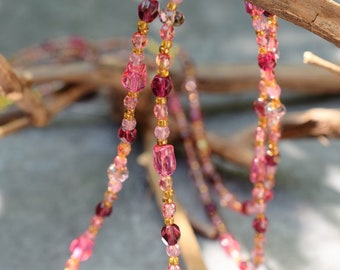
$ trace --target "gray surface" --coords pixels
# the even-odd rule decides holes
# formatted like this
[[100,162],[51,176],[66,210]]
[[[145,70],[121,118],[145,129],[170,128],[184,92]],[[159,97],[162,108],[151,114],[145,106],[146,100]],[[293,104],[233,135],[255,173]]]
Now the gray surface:
[[[71,240],[85,229],[94,207],[101,198],[106,185],[106,168],[115,154],[117,124],[111,121],[109,104],[102,97],[87,103],[77,104],[60,115],[45,129],[28,129],[0,140],[0,270],[28,270],[62,269],[68,254],[68,246]],[[271,270],[325,270],[339,269],[340,231],[340,187],[339,183],[340,165],[340,142],[332,140],[327,148],[315,140],[282,141],[282,161],[279,172],[275,200],[269,205],[270,230],[268,237],[268,260]],[[22,1],[4,0],[0,2],[1,34],[0,51],[8,55],[25,46],[51,38],[73,34],[79,34],[89,38],[100,38],[112,36],[129,37],[135,29],[136,1],[96,1],[92,0],[56,1],[36,0]],[[162,221],[146,183],[144,172],[135,162],[142,146],[136,142],[129,165],[131,177],[126,183],[114,210],[112,218],[108,219],[98,238],[93,257],[80,269],[118,269],[165,269],[166,258],[159,234]],[[207,62],[254,62],[256,49],[249,18],[243,11],[242,1],[198,1],[185,1],[182,9],[186,15],[186,23],[177,33],[177,41],[190,51],[198,63]],[[281,62],[300,63],[303,50],[311,50],[327,58],[339,57],[338,50],[314,36],[286,23],[281,23],[280,39],[281,47]],[[209,115],[207,122],[209,129],[224,133],[230,133],[252,122],[254,118],[250,111],[241,109],[218,115]],[[179,168],[175,174],[177,195],[196,217],[203,218],[202,210],[198,207],[199,201],[188,180],[184,160],[179,157]],[[250,220],[223,211],[231,228],[247,251],[252,247]],[[199,239],[209,270],[226,269],[224,256],[215,242]],[[229,186],[245,198],[248,194],[251,186],[247,184],[245,173],[230,176]],[[339,97],[301,105],[288,104],[288,111],[300,110],[312,106],[339,107]],[[152,34],[156,38],[157,29],[151,29]],[[244,98],[236,95],[233,99]]]

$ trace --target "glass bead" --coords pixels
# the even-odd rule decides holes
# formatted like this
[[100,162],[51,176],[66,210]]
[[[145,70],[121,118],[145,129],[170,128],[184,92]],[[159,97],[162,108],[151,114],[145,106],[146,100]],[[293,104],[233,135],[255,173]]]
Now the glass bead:
[[136,126],[136,120],[134,119],[130,120],[126,119],[123,119],[122,122],[122,128],[125,130],[133,130]]
[[208,214],[208,215],[212,215],[216,213],[216,205],[212,203],[208,203],[210,204],[207,204],[204,206],[205,210]]
[[153,164],[156,171],[159,175],[164,176],[172,175],[176,168],[176,160],[173,146],[169,144],[165,144],[167,145],[158,145],[154,146],[153,151]]
[[121,128],[118,131],[118,136],[121,140],[122,142],[127,143],[132,143],[136,140],[137,134],[136,128],[135,128],[132,130],[125,130]]
[[69,248],[73,258],[76,258],[80,260],[80,261],[84,261],[88,260],[91,256],[93,251],[94,244],[94,240],[90,238],[86,237],[85,233],[84,235],[83,233],[82,235],[72,241]]
[[134,110],[137,104],[138,100],[138,99],[134,97],[126,96],[124,99],[123,104],[124,102],[124,106],[128,109],[130,109]]
[[168,190],[172,188],[173,180],[171,176],[164,176],[159,179],[159,186],[162,191]]
[[223,249],[229,256],[233,256],[234,257],[235,255],[238,256],[234,253],[238,253],[239,256],[240,254],[240,246],[238,242],[228,233],[223,233],[219,238],[220,243]]
[[254,101],[253,106],[254,106],[254,110],[258,116],[265,116],[266,110],[266,101],[264,99],[260,98],[258,98],[258,99]]
[[173,25],[177,27],[182,25],[184,23],[185,19],[184,14],[181,12],[177,10],[176,9],[174,20]]
[[162,207],[162,211],[164,219],[165,218],[172,218],[174,215],[176,211],[176,207],[174,203],[164,203]]
[[281,89],[279,85],[275,84],[268,86],[267,89],[268,94],[270,98],[275,99],[279,97],[281,93]]
[[122,170],[126,168],[127,163],[127,159],[123,157],[116,156],[114,159],[114,164],[116,169],[118,170]]
[[110,216],[110,215],[112,212],[112,206],[109,206],[102,202],[101,202],[96,206],[96,210],[95,211],[97,216],[99,216],[104,218]]
[[177,257],[179,256],[181,252],[181,248],[180,248],[179,244],[174,244],[176,245],[170,245],[166,246],[166,251],[168,256],[171,257]]
[[156,58],[156,63],[159,67],[159,68],[168,70],[170,66],[170,56],[167,54],[158,54]]
[[154,107],[154,115],[157,119],[161,120],[162,119],[167,119],[168,117],[168,106],[164,105],[156,104]]
[[277,165],[279,163],[280,157],[279,155],[272,155],[267,153],[265,157],[266,165],[272,167],[273,165],[273,167]]
[[122,142],[118,145],[117,149],[118,155],[122,157],[124,157],[128,156],[131,151],[131,145],[128,143],[122,143]]
[[187,81],[186,79],[184,86],[185,90],[189,91],[193,91],[196,90],[197,86],[196,81],[193,79],[188,79]]
[[175,34],[174,27],[172,25],[164,24],[161,27],[160,32],[160,36],[162,40],[171,40],[173,39]]
[[99,228],[103,225],[104,219],[104,218],[100,216],[94,215],[91,219],[90,225],[95,227]]
[[244,215],[250,215],[255,213],[256,212],[255,209],[254,205],[252,201],[247,200],[242,203],[242,210],[241,210]]
[[259,199],[263,199],[265,194],[265,189],[263,185],[256,185],[253,189],[251,193],[252,193],[252,197],[256,200]]
[[152,92],[153,92],[155,96],[160,97],[167,97],[170,92],[172,88],[172,81],[170,76],[164,77],[162,77],[158,75],[156,75],[153,79],[151,85]]
[[266,71],[274,69],[276,65],[276,61],[275,54],[272,52],[268,52],[264,54],[259,54],[258,57],[258,64],[260,68]]
[[165,9],[163,9],[159,11],[159,16],[160,22],[164,24],[173,25],[175,18],[175,12],[171,10]]
[[253,221],[253,228],[254,228],[256,232],[261,233],[265,233],[267,231],[269,223],[266,217],[264,216],[260,216],[262,217],[255,217]]
[[167,269],[168,270],[181,270],[181,267],[178,265],[169,265]]
[[120,169],[119,170],[113,162],[108,168],[107,172],[109,180],[115,182],[119,182],[123,183],[128,177],[129,176],[129,172],[125,164],[124,168]]
[[256,40],[257,44],[261,47],[265,47],[267,46],[268,42],[266,35],[257,35]]
[[156,126],[154,130],[154,134],[157,139],[160,140],[165,140],[169,137],[170,131],[168,127],[167,126],[163,127],[159,126]]
[[140,32],[135,32],[132,36],[132,37],[131,41],[134,47],[138,49],[144,49],[146,47],[148,40],[147,36],[144,34],[138,33]]
[[139,4],[138,9],[138,13],[140,20],[141,20],[145,22],[150,23],[158,16],[158,8],[159,4],[157,0],[144,0]]
[[264,164],[264,160],[256,157],[257,158],[254,158],[251,165],[250,174],[250,179],[252,183],[260,182],[263,181],[264,174],[265,172]]
[[131,71],[129,64],[123,73],[121,81],[124,88],[134,93],[137,93],[144,89],[147,83],[147,77],[146,66],[147,65],[143,64],[139,67],[139,71]]
[[270,201],[274,198],[274,194],[273,190],[268,190],[268,188],[265,192],[264,197],[265,202],[269,202]]
[[122,189],[122,182],[118,181],[112,181],[112,180],[108,182],[108,189],[110,192],[117,193]]
[[245,1],[246,12],[252,16],[259,15],[263,14],[264,10],[251,3],[247,1]]
[[161,233],[162,239],[165,245],[176,245],[181,235],[179,227],[175,224],[171,224],[173,225],[166,225],[162,227]]
[[113,203],[117,198],[117,194],[107,190],[104,194],[104,201],[111,203]]
[[129,57],[129,62],[134,66],[139,66],[143,64],[144,62],[144,54],[141,54],[131,53]]
[[256,270],[254,266],[251,262],[247,261],[242,261],[239,265],[239,269],[242,270]]

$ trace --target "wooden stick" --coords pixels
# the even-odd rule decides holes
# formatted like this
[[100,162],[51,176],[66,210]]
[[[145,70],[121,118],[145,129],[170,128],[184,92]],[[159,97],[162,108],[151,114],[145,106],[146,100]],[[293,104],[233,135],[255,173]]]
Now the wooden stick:
[[311,52],[307,51],[305,51],[303,56],[304,60],[304,63],[309,64],[315,65],[316,66],[321,67],[334,73],[337,75],[340,75],[340,66],[319,57]]
[[331,0],[254,0],[250,0],[248,1],[276,15],[285,20],[293,23],[317,35],[334,44],[335,46],[340,47],[340,4]]

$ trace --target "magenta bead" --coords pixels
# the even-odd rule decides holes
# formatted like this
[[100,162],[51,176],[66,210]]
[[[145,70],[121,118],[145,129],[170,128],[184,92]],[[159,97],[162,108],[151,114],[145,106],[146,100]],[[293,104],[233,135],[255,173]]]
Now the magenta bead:
[[104,204],[106,203],[100,202],[96,207],[95,214],[96,212],[96,215],[104,218],[110,216],[110,215],[112,212],[112,206],[108,206]]
[[179,244],[174,244],[176,245],[168,245],[166,248],[167,255],[170,257],[177,257],[179,256],[181,252],[181,248],[180,248]]
[[121,128],[118,131],[118,136],[121,140],[122,142],[127,143],[132,143],[136,140],[137,132],[135,127],[133,130],[125,130]]
[[144,0],[139,4],[138,9],[138,13],[140,20],[141,20],[148,23],[152,22],[158,15],[158,8],[159,4],[157,0]]
[[277,165],[279,162],[280,156],[278,155],[270,155],[266,154],[265,158],[266,162],[266,165],[269,166],[273,167],[277,166]]
[[269,202],[270,201],[274,198],[274,194],[273,190],[266,190],[264,196],[264,198],[265,202]]
[[175,224],[171,224],[173,225],[164,225],[161,231],[162,241],[163,239],[164,244],[169,245],[176,245],[181,235],[179,227]]
[[252,196],[255,200],[262,199],[264,198],[265,194],[265,190],[264,186],[260,185],[262,186],[257,186],[253,188],[252,192]]
[[100,216],[94,215],[91,219],[90,225],[95,227],[99,228],[103,225],[104,219],[104,218]]
[[172,175],[176,168],[176,160],[174,152],[174,147],[171,145],[167,144],[165,145],[158,145],[154,146],[153,153],[153,164],[156,171],[159,175],[163,176],[167,176]]
[[160,97],[164,97],[168,96],[168,95],[172,89],[172,81],[170,76],[164,77],[162,77],[158,75],[156,75],[153,79],[151,85],[152,92],[153,92],[155,96]]
[[82,234],[82,235],[72,241],[69,248],[73,258],[76,258],[80,260],[80,261],[84,261],[88,260],[91,256],[93,251],[94,244],[94,240],[86,236],[86,234]]
[[264,54],[259,54],[258,57],[258,64],[260,68],[266,71],[274,69],[276,65],[276,61],[275,54],[272,52],[268,52]]
[[267,231],[269,223],[266,217],[256,217],[253,221],[253,228],[254,228],[256,232],[261,233],[265,233]]

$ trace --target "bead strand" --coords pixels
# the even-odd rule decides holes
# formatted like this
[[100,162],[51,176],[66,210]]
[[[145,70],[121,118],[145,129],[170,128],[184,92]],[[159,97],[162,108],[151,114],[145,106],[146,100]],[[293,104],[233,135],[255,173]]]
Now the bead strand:
[[120,142],[117,148],[117,154],[113,162],[109,167],[107,171],[109,182],[102,201],[95,207],[95,214],[92,218],[89,226],[87,230],[77,238],[72,241],[70,245],[70,249],[71,257],[66,261],[65,270],[78,270],[81,261],[85,261],[90,258],[95,243],[95,239],[104,222],[104,219],[111,215],[113,202],[117,199],[117,194],[122,188],[122,184],[128,177],[129,173],[127,167],[127,157],[131,150],[131,144],[136,140],[136,121],[134,116],[135,110],[138,100],[138,95],[141,90],[145,88],[147,81],[146,67],[144,63],[144,58],[143,51],[147,42],[148,23],[152,22],[158,15],[158,1],[149,1],[143,0],[138,7],[138,12],[140,20],[138,23],[138,31],[134,33],[131,40],[133,45],[133,51],[130,56],[128,64],[122,76],[122,85],[129,91],[124,99],[124,114],[121,126],[118,131],[118,135]]
[[154,77],[151,83],[152,92],[156,96],[154,108],[154,115],[157,120],[157,125],[154,130],[154,132],[157,142],[153,149],[153,162],[155,170],[160,176],[159,184],[160,188],[163,192],[163,200],[162,210],[164,221],[164,225],[161,230],[162,239],[166,247],[166,252],[169,257],[167,270],[181,270],[179,263],[179,256],[181,252],[178,242],[181,234],[179,227],[174,222],[174,217],[176,210],[176,206],[173,201],[174,191],[172,186],[173,182],[172,175],[176,168],[176,160],[173,145],[169,144],[167,140],[170,133],[168,125],[168,113],[167,98],[172,89],[172,82],[169,74],[170,62],[170,50],[172,46],[172,40],[175,34],[174,27],[182,24],[184,20],[183,14],[177,11],[178,4],[180,4],[182,0],[172,0],[168,2],[167,7],[159,12],[159,17],[162,24],[160,31],[160,36],[162,40],[156,60],[158,68],[157,73]]

